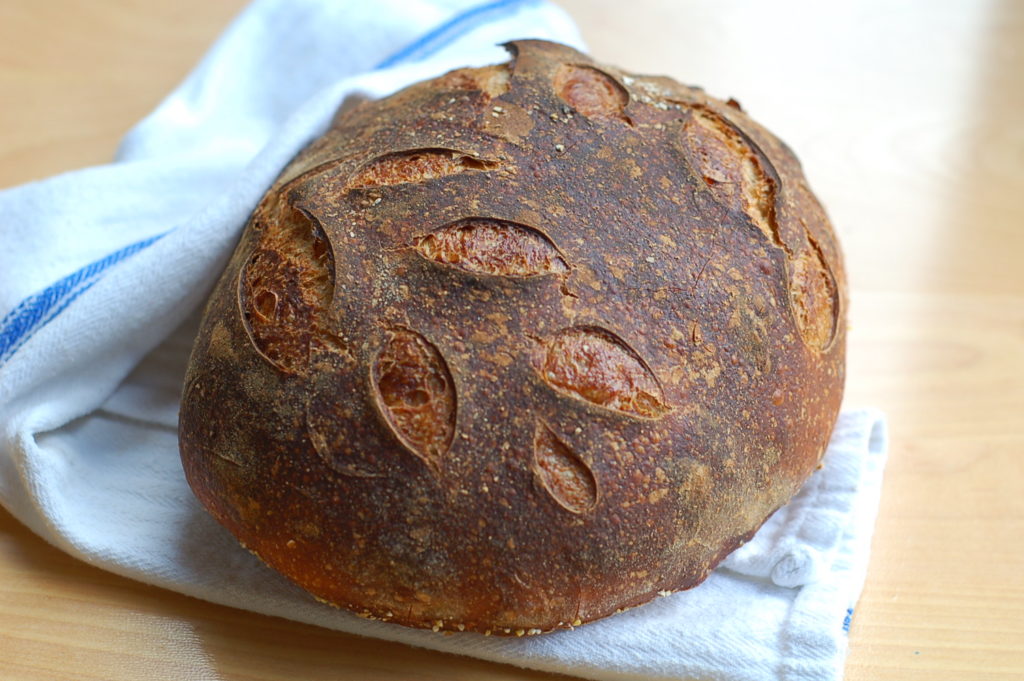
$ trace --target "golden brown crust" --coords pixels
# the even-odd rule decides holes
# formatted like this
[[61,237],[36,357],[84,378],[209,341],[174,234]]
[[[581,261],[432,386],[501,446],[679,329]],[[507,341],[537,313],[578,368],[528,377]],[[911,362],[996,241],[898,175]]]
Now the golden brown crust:
[[201,502],[253,552],[319,598],[358,613],[411,626],[515,635],[574,626],[697,584],[797,490],[819,462],[838,412],[844,376],[845,278],[836,239],[792,152],[737,108],[667,79],[629,75],[552,42],[511,43],[512,64],[454,72],[338,114],[330,131],[296,158],[258,207],[209,304],[192,356],[181,409],[180,442],[186,476]]

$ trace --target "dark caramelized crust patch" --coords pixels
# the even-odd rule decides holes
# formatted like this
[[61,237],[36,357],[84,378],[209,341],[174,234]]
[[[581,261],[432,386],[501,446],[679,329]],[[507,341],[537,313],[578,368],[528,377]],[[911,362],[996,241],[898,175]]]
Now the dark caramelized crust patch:
[[440,263],[454,266],[472,273],[517,277],[528,277],[569,271],[566,263],[549,239],[538,231],[526,226],[503,220],[483,218],[469,218],[444,227],[417,239],[415,243],[416,250],[427,259]]
[[381,475],[380,471],[367,460],[372,457],[366,457],[363,452],[353,446],[344,428],[339,428],[339,424],[352,417],[344,409],[340,402],[325,395],[313,395],[307,404],[305,428],[308,438],[319,458],[334,472],[353,477],[377,477]]

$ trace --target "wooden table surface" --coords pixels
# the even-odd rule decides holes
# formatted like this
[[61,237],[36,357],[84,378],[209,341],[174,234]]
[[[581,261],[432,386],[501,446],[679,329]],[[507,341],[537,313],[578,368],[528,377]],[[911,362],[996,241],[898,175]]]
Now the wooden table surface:
[[[1024,3],[993,0],[834,3],[741,1],[565,0],[597,57],[637,71],[666,73],[720,96],[732,96],[794,147],[842,237],[853,286],[847,404],[881,406],[891,419],[892,445],[867,583],[851,627],[847,680],[1024,679]],[[105,573],[54,550],[0,509],[0,679],[105,679],[543,679],[549,675],[350,636],[208,604]],[[0,188],[110,159],[119,137],[181,79],[242,4],[242,0],[141,1],[3,0],[0,11]]]

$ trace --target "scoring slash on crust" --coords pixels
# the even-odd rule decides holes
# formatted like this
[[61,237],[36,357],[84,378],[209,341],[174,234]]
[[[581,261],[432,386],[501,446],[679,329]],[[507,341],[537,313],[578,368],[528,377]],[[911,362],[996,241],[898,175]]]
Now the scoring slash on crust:
[[655,419],[663,417],[671,410],[665,400],[662,387],[652,371],[635,350],[611,331],[593,326],[578,326],[562,330],[544,344],[542,355],[536,362],[536,368],[542,380],[557,391],[600,407],[636,417]]
[[371,380],[380,412],[396,437],[406,448],[421,459],[436,473],[440,471],[443,457],[451,445],[456,423],[456,397],[454,383],[447,364],[438,349],[419,333],[406,328],[396,327],[388,331],[386,341],[371,366]]
[[426,259],[476,274],[516,277],[531,277],[549,274],[564,274],[570,270],[565,260],[548,237],[531,227],[504,220],[489,218],[465,218],[415,239],[414,249]]
[[533,451],[533,470],[538,482],[563,509],[575,514],[583,514],[593,509],[598,501],[598,488],[596,479],[592,471],[582,458],[560,440],[546,424],[538,421],[535,431]]
[[693,169],[718,201],[729,208],[746,214],[776,247],[783,247],[775,220],[775,183],[766,171],[762,160],[742,134],[723,118],[707,109],[693,108],[683,128],[684,147]]
[[629,100],[628,91],[613,78],[596,67],[571,64],[562,64],[555,74],[553,83],[556,92],[560,98],[583,116],[596,119],[609,118],[621,120],[628,123],[629,119],[624,112]]
[[308,212],[282,200],[267,215],[255,248],[239,275],[238,304],[249,339],[262,357],[279,369],[289,373],[303,373],[308,365],[311,338],[324,332],[324,316],[332,297],[334,258],[329,241],[318,223]]
[[438,148],[426,148],[401,151],[387,154],[371,160],[351,176],[346,183],[346,189],[366,189],[376,187],[425,182],[467,172],[486,171],[498,169],[502,164],[497,161],[482,159],[470,154],[450,149]]

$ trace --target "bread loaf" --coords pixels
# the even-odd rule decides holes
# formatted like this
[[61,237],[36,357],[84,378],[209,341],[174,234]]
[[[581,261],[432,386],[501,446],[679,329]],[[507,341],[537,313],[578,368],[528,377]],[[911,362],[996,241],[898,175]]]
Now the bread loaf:
[[513,635],[571,627],[697,584],[795,493],[819,463],[838,412],[844,377],[844,274],[836,238],[793,153],[739,108],[663,77],[634,76],[560,45],[537,41],[511,42],[509,64],[457,71],[340,112],[327,132],[296,157],[258,205],[205,312],[187,375],[180,418],[181,455],[188,481],[202,504],[250,550],[317,598],[365,616],[416,627]]

